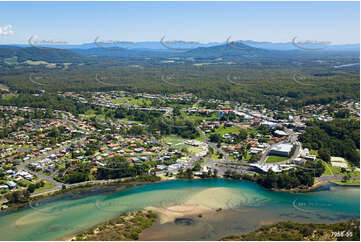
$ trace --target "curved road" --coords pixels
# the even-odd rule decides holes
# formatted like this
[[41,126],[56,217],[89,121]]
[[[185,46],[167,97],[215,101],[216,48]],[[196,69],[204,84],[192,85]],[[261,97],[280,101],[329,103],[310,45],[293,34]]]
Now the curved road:
[[195,128],[200,132],[203,137],[205,142],[214,149],[218,151],[217,152],[222,154],[223,155],[223,159],[227,162],[230,162],[230,160],[226,152],[225,152],[221,149],[217,147],[217,145],[209,141],[209,140],[205,133],[198,127]]

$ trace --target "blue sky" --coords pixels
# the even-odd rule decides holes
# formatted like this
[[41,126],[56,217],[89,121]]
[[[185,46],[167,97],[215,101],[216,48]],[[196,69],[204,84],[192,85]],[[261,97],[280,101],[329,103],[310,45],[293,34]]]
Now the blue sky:
[[289,42],[295,35],[300,40],[306,40],[329,41],[333,44],[352,43],[359,43],[360,29],[360,7],[359,2],[0,2],[0,43],[26,43],[29,36],[36,35],[40,40],[63,41],[70,43],[86,43],[93,42],[98,35],[104,40],[133,41],[158,41],[164,36],[169,40],[199,41],[203,42],[224,41],[231,35],[233,40],[248,40],[282,42]]

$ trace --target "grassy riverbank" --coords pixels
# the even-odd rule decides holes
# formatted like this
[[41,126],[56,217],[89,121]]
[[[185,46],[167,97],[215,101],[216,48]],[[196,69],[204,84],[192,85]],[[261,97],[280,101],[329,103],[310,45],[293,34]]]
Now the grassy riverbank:
[[157,215],[151,211],[138,211],[121,215],[117,218],[109,221],[100,225],[94,227],[85,232],[83,232],[75,236],[72,240],[75,241],[115,241],[126,240],[131,241],[139,239],[139,235],[143,230],[152,226],[157,219]]
[[22,194],[20,199],[17,202],[7,203],[8,207],[7,211],[12,210],[14,210],[28,206],[30,202],[31,202],[42,199],[48,197],[56,196],[72,191],[80,189],[84,189],[93,187],[98,186],[105,186],[121,184],[141,184],[152,183],[161,181],[161,178],[157,176],[142,176],[138,177],[135,177],[127,179],[122,179],[110,181],[106,181],[99,183],[92,183],[90,182],[67,188],[55,191],[52,191],[39,194],[35,196],[24,197]]
[[326,184],[326,182],[321,182],[316,180],[314,184],[313,185],[309,187],[305,186],[302,186],[290,189],[272,189],[270,190],[281,192],[299,193],[304,193],[311,192],[322,186]]
[[341,180],[335,180],[330,182],[333,183],[337,185],[346,186],[360,186],[360,180],[349,180],[345,181]]
[[230,235],[222,238],[221,240],[228,241],[263,241],[267,240],[274,241],[289,241],[293,240],[302,241],[334,241],[338,240],[353,241],[360,241],[360,221],[356,220],[351,220],[347,222],[343,222],[332,224],[303,224],[291,222],[281,222],[276,224],[263,226],[255,231],[246,234],[240,235]]

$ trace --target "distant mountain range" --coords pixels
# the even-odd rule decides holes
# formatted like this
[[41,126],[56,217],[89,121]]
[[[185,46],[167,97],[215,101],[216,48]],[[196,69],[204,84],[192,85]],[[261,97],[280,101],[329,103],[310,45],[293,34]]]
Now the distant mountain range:
[[[217,43],[211,43],[205,44],[193,42],[194,43],[170,42],[143,42],[131,43],[124,47],[120,45],[116,46],[102,42],[77,45],[49,45],[38,48],[30,47],[27,45],[0,45],[0,59],[17,57],[19,61],[32,60],[41,60],[55,62],[70,62],[74,63],[90,61],[89,57],[115,57],[143,59],[146,58],[194,58],[201,60],[219,59],[225,61],[241,60],[245,56],[254,60],[261,60],[271,62],[274,57],[296,57],[305,53],[310,54],[345,53],[349,52],[354,56],[359,56],[359,45],[354,44],[350,45],[330,45],[321,47],[316,44],[304,44],[300,47],[296,47],[293,43],[279,43],[246,41],[235,41],[237,42]],[[308,50],[318,50],[316,51],[305,51]]]
[[347,44],[337,45],[327,44],[319,43],[321,44],[313,43],[304,43],[300,42],[298,44],[296,40],[295,43],[291,42],[260,42],[249,40],[245,41],[242,41],[242,43],[258,48],[268,49],[273,50],[294,50],[302,48],[302,47],[312,49],[316,49],[328,51],[359,51],[360,49],[360,44]]
[[[201,43],[197,42],[175,41],[169,41],[166,40],[162,41],[154,41],[132,42],[123,42],[113,43],[97,41],[91,43],[77,44],[43,44],[41,47],[64,49],[82,49],[105,48],[131,49],[155,51],[178,51],[182,50],[186,51],[192,49],[203,47],[209,47],[225,45],[227,42],[219,42]],[[308,43],[304,42],[295,43],[291,42],[259,42],[251,40],[242,41],[228,42],[235,44],[244,44],[251,47],[272,50],[295,50],[304,48],[307,49],[316,49],[328,51],[360,51],[360,44],[346,44],[336,45],[320,43],[320,44],[309,42]],[[7,46],[30,47],[30,44],[21,44],[15,45],[7,44]]]

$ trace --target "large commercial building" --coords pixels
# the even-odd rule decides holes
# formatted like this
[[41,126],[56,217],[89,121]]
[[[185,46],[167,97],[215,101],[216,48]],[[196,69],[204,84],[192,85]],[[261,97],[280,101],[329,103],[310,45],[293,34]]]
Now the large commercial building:
[[269,154],[272,155],[285,156],[289,156],[290,153],[292,149],[293,145],[288,143],[286,144],[279,144],[271,148]]

